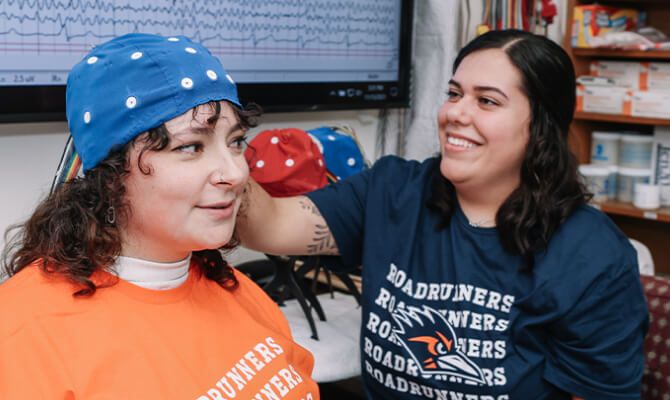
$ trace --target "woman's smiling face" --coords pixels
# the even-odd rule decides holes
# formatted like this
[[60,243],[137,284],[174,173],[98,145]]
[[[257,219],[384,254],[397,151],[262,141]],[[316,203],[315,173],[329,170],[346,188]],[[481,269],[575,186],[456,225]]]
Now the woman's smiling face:
[[227,102],[221,102],[221,114],[213,128],[206,120],[214,114],[213,107],[207,104],[198,106],[195,119],[191,110],[165,123],[170,141],[167,147],[160,151],[144,151],[140,165],[151,171],[147,175],[138,166],[138,158],[143,142],[140,138],[130,151],[130,173],[125,182],[127,191],[126,198],[130,206],[129,220],[122,228],[123,244],[122,255],[157,261],[173,261],[185,258],[191,251],[219,248],[229,242],[232,236],[243,190],[249,174],[247,165],[243,155],[245,134],[233,109]]
[[447,99],[438,112],[438,130],[442,159],[440,168],[443,175],[454,184],[455,188],[494,189],[511,192],[519,185],[521,167],[529,138],[529,127],[531,116],[529,101],[522,89],[521,76],[502,49],[487,49],[474,52],[463,59],[450,81]]

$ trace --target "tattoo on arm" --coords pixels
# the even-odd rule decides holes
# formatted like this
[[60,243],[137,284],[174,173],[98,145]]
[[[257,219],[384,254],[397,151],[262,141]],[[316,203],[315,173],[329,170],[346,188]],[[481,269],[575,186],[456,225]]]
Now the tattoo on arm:
[[310,200],[306,199],[300,199],[299,202],[301,206],[302,209],[305,210],[309,211],[314,215],[319,216],[317,217],[322,217],[322,215],[318,209]]
[[[307,245],[307,254],[312,255],[320,254],[323,255],[338,255],[338,249],[333,236],[329,228],[326,224],[317,224],[314,225],[314,229],[312,243]],[[307,198],[303,198],[299,200],[301,208],[322,219],[324,218],[313,202]]]
[[314,243],[307,246],[307,253],[311,255],[316,254],[335,255],[339,253],[334,238],[327,225],[315,224],[314,235],[312,242]]

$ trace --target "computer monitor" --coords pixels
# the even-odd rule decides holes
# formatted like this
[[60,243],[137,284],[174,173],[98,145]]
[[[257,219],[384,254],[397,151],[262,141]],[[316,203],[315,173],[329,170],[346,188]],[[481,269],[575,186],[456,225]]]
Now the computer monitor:
[[69,69],[98,43],[129,32],[142,32],[166,35],[184,35],[203,44],[222,60],[225,67],[239,85],[242,102],[256,102],[269,112],[396,107],[406,107],[409,100],[413,0],[220,0],[213,2],[198,0],[101,0],[94,2],[73,1],[41,2],[41,7],[28,7],[26,1],[5,2],[0,10],[4,22],[0,26],[0,122],[65,120],[65,84]]

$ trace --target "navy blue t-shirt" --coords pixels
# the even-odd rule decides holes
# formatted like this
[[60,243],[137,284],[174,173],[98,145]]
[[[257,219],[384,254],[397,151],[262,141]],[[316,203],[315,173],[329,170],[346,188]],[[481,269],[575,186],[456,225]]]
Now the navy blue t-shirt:
[[446,229],[435,230],[440,217],[426,206],[438,160],[431,159],[422,163],[384,156],[373,168],[339,183],[309,194],[327,221],[346,264],[363,266],[361,349],[362,373],[368,395],[371,399],[416,399],[420,398],[478,400],[529,399],[569,399],[571,393],[589,399],[639,399],[643,365],[643,340],[647,325],[647,310],[637,270],[636,253],[626,238],[604,214],[588,206],[579,207],[555,233],[545,251],[537,255],[532,273],[520,272],[524,260],[503,250],[496,229],[472,227],[458,208]]

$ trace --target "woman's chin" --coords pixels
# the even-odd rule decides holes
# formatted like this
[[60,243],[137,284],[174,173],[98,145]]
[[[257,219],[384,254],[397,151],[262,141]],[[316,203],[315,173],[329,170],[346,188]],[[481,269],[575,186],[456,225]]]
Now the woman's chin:
[[219,249],[225,247],[232,239],[232,233],[231,233],[223,237],[219,235],[218,237],[220,240],[213,241],[211,240],[202,240],[195,246],[193,251],[208,250]]

